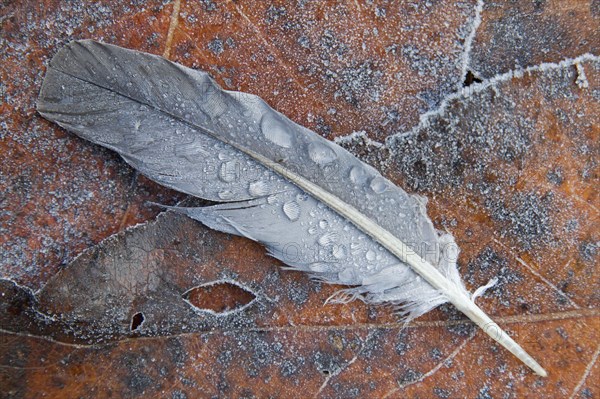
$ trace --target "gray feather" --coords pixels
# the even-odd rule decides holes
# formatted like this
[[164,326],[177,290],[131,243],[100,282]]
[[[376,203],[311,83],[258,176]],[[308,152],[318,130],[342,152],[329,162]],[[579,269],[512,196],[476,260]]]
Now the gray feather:
[[426,214],[422,199],[408,194],[342,148],[295,123],[272,109],[258,97],[244,93],[224,91],[205,73],[180,66],[159,57],[92,41],[76,41],[62,48],[50,63],[38,103],[39,113],[83,138],[117,151],[131,165],[158,183],[204,199],[235,204],[184,209],[180,211],[216,230],[244,236],[265,244],[270,254],[293,268],[308,272],[330,283],[359,286],[348,291],[362,294],[367,301],[403,304],[408,316],[416,317],[447,301],[444,296],[373,239],[326,206],[285,179],[227,143],[233,141],[263,155],[308,178],[357,208],[419,252],[426,247],[435,255],[434,264],[462,287],[453,259],[445,260],[440,250],[451,247],[453,240],[449,235],[439,236]]
[[[342,148],[288,119],[254,95],[222,90],[206,73],[190,69],[156,56],[86,40],[73,42],[62,48],[50,62],[38,103],[38,112],[83,138],[116,151],[131,165],[156,182],[191,195],[221,203],[215,206],[176,209],[216,230],[243,236],[264,244],[270,254],[292,268],[304,271],[326,282],[353,286],[333,299],[341,302],[358,297],[373,304],[387,302],[399,305],[404,316],[414,318],[449,300],[483,328],[491,321],[470,299],[456,268],[457,248],[451,235],[438,233],[427,216],[423,199],[408,194]],[[493,338],[522,358],[524,351],[507,336]],[[526,362],[540,373],[541,367],[527,357]]]

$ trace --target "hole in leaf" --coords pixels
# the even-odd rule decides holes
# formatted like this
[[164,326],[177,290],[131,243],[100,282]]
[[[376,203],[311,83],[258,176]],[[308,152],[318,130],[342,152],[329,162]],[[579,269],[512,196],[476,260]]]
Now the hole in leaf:
[[131,331],[134,331],[138,329],[143,323],[145,319],[143,313],[137,312],[139,313],[134,314],[131,321]]
[[474,83],[480,83],[483,81],[482,80],[478,78],[469,70],[466,74],[464,83],[463,84],[464,87],[467,87],[473,84]]
[[244,287],[229,281],[215,281],[195,287],[185,292],[182,296],[187,301],[193,306],[201,310],[219,314],[227,313],[239,310],[249,305],[256,297],[254,294]]

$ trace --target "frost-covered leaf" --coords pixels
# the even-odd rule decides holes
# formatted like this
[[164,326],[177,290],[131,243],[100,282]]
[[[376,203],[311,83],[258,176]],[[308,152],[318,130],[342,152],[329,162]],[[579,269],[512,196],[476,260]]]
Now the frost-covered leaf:
[[[387,161],[390,150],[357,134],[343,144],[378,167],[387,164],[387,173],[405,188],[426,194],[437,226],[452,231],[463,249],[459,264],[471,290],[498,274],[501,283],[477,301],[530,350],[542,354],[551,377],[540,384],[511,358],[478,334],[471,339],[472,328],[449,309],[441,309],[416,321],[403,331],[389,308],[369,308],[359,303],[341,306],[321,306],[336,287],[315,285],[300,274],[283,271],[253,243],[206,232],[201,226],[180,220],[187,233],[215,244],[206,257],[187,253],[174,242],[168,243],[165,269],[187,277],[192,269],[197,281],[175,281],[165,292],[178,293],[162,300],[179,304],[184,290],[218,278],[221,267],[239,272],[228,276],[257,295],[257,299],[233,318],[250,319],[266,301],[270,314],[254,326],[224,324],[220,328],[136,338],[154,326],[131,298],[117,309],[133,304],[122,318],[111,320],[112,308],[71,309],[92,325],[96,316],[118,332],[102,341],[81,323],[69,330],[33,311],[61,305],[47,302],[40,291],[35,299],[29,291],[5,280],[1,288],[0,386],[7,397],[36,397],[43,391],[49,397],[246,397],[257,396],[384,397],[481,398],[541,396],[587,398],[600,396],[598,265],[598,114],[598,71],[589,60],[547,71],[504,80],[464,98],[450,100],[446,115],[430,120],[435,129],[420,127],[412,142],[421,145],[418,160],[402,140],[393,145],[394,162]],[[149,182],[135,179],[129,168],[108,153],[49,126],[32,112],[46,61],[61,41],[88,37],[159,54],[165,50],[173,4],[160,2],[50,2],[10,1],[1,8],[0,118],[2,215],[1,223],[2,274],[38,289],[79,252],[126,226],[151,218],[156,211],[143,206],[145,199],[168,203],[175,199]],[[404,107],[386,117],[362,95],[358,109],[339,96],[333,110],[325,106],[342,84],[314,77],[314,90],[306,80],[306,94],[298,94],[294,73],[285,74],[278,57],[268,60],[269,43],[284,40],[287,31],[277,10],[248,10],[245,2],[202,1],[180,1],[182,14],[171,40],[171,57],[186,65],[210,68],[217,79],[283,104],[281,111],[325,134],[343,135],[359,129],[378,139],[412,129],[425,102],[410,97],[422,90],[445,94],[428,76],[404,75],[402,84],[412,89],[393,88]],[[532,54],[518,63],[524,66],[574,57],[598,47],[598,37],[590,34],[597,18],[597,2],[549,2],[484,4],[483,21],[475,37],[472,62],[485,77],[509,71],[518,57],[511,51]],[[392,18],[373,18],[379,32],[390,29],[403,40],[421,32],[436,46],[436,36],[468,27],[474,14],[474,0],[458,10],[449,2],[432,2],[452,20],[447,31],[423,12],[411,24],[421,30],[382,26]],[[527,42],[554,45],[505,46],[508,22],[492,27],[491,11],[533,7],[546,4],[557,24],[544,22],[545,11],[512,18],[542,21],[535,30],[523,30]],[[314,47],[289,54],[290,67],[324,65]],[[321,22],[339,30],[350,29],[352,18],[336,19],[333,12],[318,14]],[[409,63],[374,41],[366,43],[407,71]],[[451,51],[458,60],[463,38],[454,46],[443,40],[441,56]],[[306,37],[324,37],[323,25],[315,24]],[[130,330],[138,312],[144,316],[137,333]],[[370,57],[351,39],[359,61]],[[243,10],[252,24],[241,21],[233,5]],[[261,299],[263,286],[279,294]],[[498,39],[493,53],[486,50],[494,34]],[[84,286],[77,297],[89,305],[93,298],[85,297]],[[156,303],[160,298],[138,298],[141,304]],[[452,85],[461,83],[462,76],[451,74]],[[75,273],[70,264],[61,272],[72,277]],[[564,32],[557,36],[549,27],[557,25]],[[332,55],[335,68],[347,66]],[[260,62],[251,60],[253,53],[263,54]],[[266,43],[256,39],[256,25]],[[54,287],[63,286],[57,275]]]

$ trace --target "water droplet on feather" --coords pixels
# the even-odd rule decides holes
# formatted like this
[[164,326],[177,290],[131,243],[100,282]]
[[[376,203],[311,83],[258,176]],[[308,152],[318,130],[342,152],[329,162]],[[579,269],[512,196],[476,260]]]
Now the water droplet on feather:
[[267,140],[283,148],[290,148],[293,144],[293,136],[289,129],[277,115],[271,112],[267,112],[262,117],[260,126],[263,134]]
[[366,253],[366,259],[371,262],[375,260],[376,258],[376,254],[373,250],[369,249]]
[[351,170],[350,169],[349,177],[351,181],[355,184],[360,185],[364,183],[367,180],[368,176],[366,171],[360,166],[353,166]]
[[379,176],[372,179],[370,185],[370,186],[374,193],[380,194],[384,192],[388,189],[388,185],[385,179]]
[[346,256],[347,251],[344,245],[334,245],[332,251],[332,255],[337,259],[344,259]]
[[312,142],[308,145],[308,151],[310,159],[320,166],[324,166],[332,162],[337,159],[337,155],[334,151],[330,146],[326,144],[321,142],[316,141]]
[[240,166],[237,161],[229,161],[222,164],[219,171],[219,178],[225,182],[232,182],[238,180],[239,176]]
[[261,180],[253,182],[252,181],[249,185],[249,189],[248,189],[251,196],[258,197],[268,194],[269,190],[268,184],[265,182]]
[[225,200],[231,199],[233,197],[233,193],[231,191],[227,190],[223,190],[218,193],[219,198]]
[[283,211],[286,216],[292,221],[297,221],[300,215],[300,207],[297,202],[293,201],[289,201],[283,204]]
[[317,241],[319,245],[323,246],[327,246],[335,243],[337,239],[337,233],[331,231],[322,235]]

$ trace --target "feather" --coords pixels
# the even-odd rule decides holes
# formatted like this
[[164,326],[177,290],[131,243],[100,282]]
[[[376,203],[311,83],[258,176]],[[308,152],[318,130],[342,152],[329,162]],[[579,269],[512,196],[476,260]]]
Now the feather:
[[396,305],[406,320],[413,319],[446,302],[450,302],[537,373],[546,376],[544,369],[501,329],[474,303],[460,278],[456,264],[458,249],[452,236],[436,231],[427,215],[423,198],[408,194],[342,148],[284,117],[255,95],[223,90],[204,72],[193,70],[156,56],[88,40],[72,42],[61,49],[50,62],[37,105],[40,114],[85,139],[118,152],[127,163],[158,183],[191,195],[219,203],[209,207],[173,208],[216,230],[249,238],[265,245],[269,254],[294,269],[304,271],[325,282],[352,286],[329,299],[340,302],[360,298],[369,303],[390,303]]

